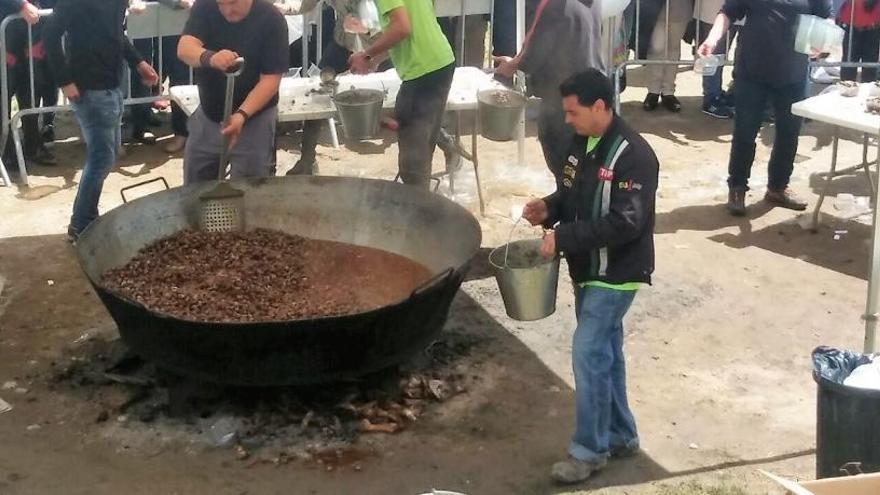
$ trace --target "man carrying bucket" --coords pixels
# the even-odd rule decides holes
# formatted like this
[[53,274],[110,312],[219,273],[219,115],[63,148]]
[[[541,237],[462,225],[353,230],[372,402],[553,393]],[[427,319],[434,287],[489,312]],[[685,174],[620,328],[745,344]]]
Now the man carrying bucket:
[[366,74],[374,69],[376,58],[388,51],[402,83],[395,102],[395,116],[399,124],[398,137],[400,178],[407,184],[427,189],[430,183],[432,154],[441,134],[441,124],[449,91],[453,80],[455,60],[451,47],[442,32],[436,18],[432,1],[427,0],[376,0],[383,33],[365,50],[352,54],[349,59],[350,71],[356,74]]
[[545,235],[541,251],[545,257],[565,255],[575,288],[577,326],[573,338],[572,357],[575,380],[576,429],[568,450],[569,458],[554,465],[551,473],[554,480],[563,483],[581,482],[606,465],[608,458],[635,454],[639,447],[636,425],[627,403],[623,346],[623,319],[641,284],[649,283],[654,267],[653,231],[655,216],[655,195],[658,178],[658,161],[649,144],[613,112],[613,91],[609,80],[598,69],[589,69],[568,79],[560,86],[566,123],[573,127],[576,134],[562,164],[553,164],[557,185],[557,191],[545,198],[532,200],[524,206],[523,217],[532,224],[554,229]]

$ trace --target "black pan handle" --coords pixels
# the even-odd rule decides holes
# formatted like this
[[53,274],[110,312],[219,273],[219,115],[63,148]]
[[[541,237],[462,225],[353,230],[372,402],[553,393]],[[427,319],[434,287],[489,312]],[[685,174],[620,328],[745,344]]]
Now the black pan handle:
[[454,268],[450,267],[438,274],[432,277],[412,291],[410,298],[411,299],[417,296],[439,284],[442,281],[444,281],[450,277],[451,277],[454,272]]
[[166,190],[170,189],[169,185],[164,177],[158,177],[144,181],[125,187],[120,190],[120,194],[124,203],[129,202],[125,195],[125,192],[151,183],[161,181],[163,184]]

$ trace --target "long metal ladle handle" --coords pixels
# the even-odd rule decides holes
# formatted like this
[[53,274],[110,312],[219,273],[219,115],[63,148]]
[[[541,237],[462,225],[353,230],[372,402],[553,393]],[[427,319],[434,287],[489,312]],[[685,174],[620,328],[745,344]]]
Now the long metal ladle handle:
[[221,129],[221,141],[220,162],[218,174],[218,181],[224,181],[228,158],[228,143],[226,138],[222,133],[223,125],[227,123],[231,114],[234,94],[235,78],[243,72],[245,61],[244,57],[238,57],[233,64],[225,73],[226,77],[226,87],[223,118],[220,125]]

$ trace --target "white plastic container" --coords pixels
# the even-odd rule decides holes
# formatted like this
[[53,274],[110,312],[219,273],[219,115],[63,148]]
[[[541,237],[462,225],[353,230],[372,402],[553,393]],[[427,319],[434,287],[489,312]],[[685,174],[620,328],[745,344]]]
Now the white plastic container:
[[719,54],[715,54],[704,57],[699,57],[694,62],[693,69],[694,73],[703,76],[709,76],[714,75],[718,68],[723,62],[723,56]]
[[798,18],[798,24],[796,34],[794,50],[797,52],[809,55],[813,52],[827,53],[841,47],[845,33],[843,29],[828,20],[811,15],[801,14]]
[[601,18],[607,18],[616,17],[623,13],[623,12],[629,4],[631,0],[599,0],[600,12]]

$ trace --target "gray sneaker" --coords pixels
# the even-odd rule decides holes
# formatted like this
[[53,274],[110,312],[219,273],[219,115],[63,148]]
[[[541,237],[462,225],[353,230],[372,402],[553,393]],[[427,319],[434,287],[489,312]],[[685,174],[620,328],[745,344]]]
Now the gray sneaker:
[[446,167],[446,171],[449,173],[454,173],[461,169],[462,165],[462,157],[459,151],[455,138],[444,129],[441,128],[437,143],[437,147],[441,149],[444,154]]
[[551,476],[554,481],[561,484],[573,484],[582,482],[586,480],[594,473],[604,468],[608,462],[604,457],[601,461],[593,462],[582,461],[571,457],[567,459],[553,464],[551,471]]

